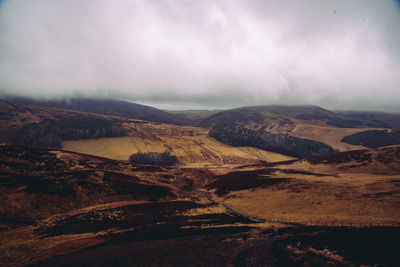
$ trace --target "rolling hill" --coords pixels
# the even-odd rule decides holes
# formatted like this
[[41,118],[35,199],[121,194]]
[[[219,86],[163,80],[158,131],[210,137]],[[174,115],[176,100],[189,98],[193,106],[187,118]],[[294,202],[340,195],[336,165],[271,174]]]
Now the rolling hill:
[[[295,107],[291,109],[280,107],[246,108],[212,114],[203,127],[157,122],[118,116],[87,112],[54,107],[0,101],[3,142],[8,143],[16,136],[23,137],[29,146],[48,146],[34,143],[47,136],[58,137],[62,150],[32,148],[0,144],[0,266],[37,266],[128,265],[134,262],[139,265],[155,265],[159,264],[204,266],[211,262],[220,265],[250,265],[293,266],[300,265],[321,266],[372,265],[377,264],[398,266],[397,250],[399,217],[400,146],[371,149],[341,142],[343,137],[380,128],[354,128],[335,127],[327,123],[335,113],[315,107]],[[249,136],[291,144],[292,149],[322,142],[342,152],[297,159],[253,147]],[[127,164],[128,157],[135,152],[168,152],[178,158],[180,167]],[[210,132],[222,123],[237,130],[237,138],[245,138],[247,142],[234,147],[220,142],[210,136]],[[120,137],[107,137],[110,133]],[[321,143],[320,148],[329,147]]]
[[61,109],[51,108],[40,106],[33,106],[22,104],[17,103],[13,103],[0,99],[0,120],[2,127],[0,127],[0,143],[10,143],[14,137],[23,126],[28,124],[35,123],[39,123],[47,119],[60,119],[82,115],[87,115],[87,113],[65,110]]
[[[223,127],[228,128],[238,128],[247,129],[259,132],[260,136],[264,132],[270,135],[279,134],[288,135],[297,138],[305,139],[317,142],[322,142],[336,150],[341,151],[355,150],[365,148],[358,143],[350,142],[343,142],[343,138],[347,136],[367,131],[374,131],[388,129],[396,129],[400,120],[400,115],[396,114],[391,114],[371,112],[334,112],[315,106],[254,106],[222,111],[211,115],[198,121],[199,125],[216,129]],[[278,150],[282,153],[285,153],[286,148]]]
[[7,102],[33,106],[46,107],[90,113],[101,114],[133,119],[137,119],[179,125],[192,125],[194,122],[182,116],[173,114],[148,106],[125,101],[119,100],[102,99],[80,98],[74,98],[59,100],[42,100],[23,98],[7,98]]
[[[206,183],[212,178],[213,174],[202,170],[144,166],[136,166],[98,157],[62,151],[0,145],[0,204],[0,266],[24,266],[48,260],[64,254],[70,254],[76,262],[58,261],[41,265],[85,265],[88,259],[93,264],[97,259],[74,258],[77,254],[101,244],[105,262],[97,264],[104,265],[114,258],[106,256],[108,251],[118,256],[119,261],[137,259],[138,255],[127,254],[126,248],[142,241],[150,247],[159,240],[168,240],[172,244],[180,238],[187,238],[186,245],[199,244],[199,252],[207,245],[206,239],[221,234],[227,238],[237,234],[246,233],[251,229],[253,221],[238,215],[231,214],[225,209],[198,196],[193,192],[190,199],[186,196],[190,191]],[[171,252],[179,258],[179,253],[170,251],[155,257],[161,259]],[[218,251],[216,255],[222,255],[226,252]],[[115,245],[120,248],[115,250]]]
[[242,123],[247,123],[254,122],[259,123],[266,119],[279,119],[283,120],[287,119],[297,121],[322,125],[328,125],[343,128],[383,128],[398,129],[400,126],[400,114],[391,114],[380,112],[336,112],[327,110],[317,106],[288,106],[271,105],[267,106],[252,106],[222,111],[215,113],[210,116],[199,120],[199,125],[210,127],[216,124],[236,125]]
[[290,157],[254,148],[244,147],[237,148],[223,144],[208,136],[208,129],[199,127],[159,123],[121,117],[43,106],[30,105],[1,101],[3,126],[0,130],[2,138],[0,142],[37,147],[57,148],[127,161],[132,153],[163,152],[168,151],[177,156],[181,165],[188,166],[214,166],[252,164],[262,161],[274,162],[291,159]]

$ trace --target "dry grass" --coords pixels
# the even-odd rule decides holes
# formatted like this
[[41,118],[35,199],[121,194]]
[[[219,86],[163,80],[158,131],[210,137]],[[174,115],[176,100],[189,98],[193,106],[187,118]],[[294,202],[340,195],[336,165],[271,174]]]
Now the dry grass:
[[[388,224],[400,222],[400,190],[392,190],[393,184],[389,181],[394,177],[387,177],[387,179],[381,179],[384,177],[369,177],[365,182],[360,180],[365,177],[361,177],[358,181],[359,185],[357,186],[340,181],[334,181],[335,178],[329,178],[324,182],[305,179],[297,179],[284,186],[276,186],[251,190],[244,190],[229,194],[230,196],[225,202],[240,212],[252,216],[269,219],[276,219],[282,221],[294,221],[303,223],[328,224],[333,221],[337,223],[384,223]],[[346,176],[347,180],[352,179]]]
[[292,135],[298,137],[322,142],[327,144],[331,146],[331,147],[340,151],[345,151],[361,149],[366,147],[348,144],[341,141],[343,137],[357,133],[369,130],[375,130],[378,128],[341,128],[325,125],[311,124],[303,123],[305,122],[296,121],[296,125],[294,129],[289,133]]
[[252,164],[263,160],[269,162],[274,162],[292,159],[291,157],[250,147],[234,147],[223,144],[208,136],[208,130],[203,128],[183,126],[178,126],[150,123],[132,123],[124,126],[130,130],[128,137],[109,138],[105,138],[85,140],[63,141],[62,148],[65,150],[105,157],[118,160],[128,160],[131,154],[141,152],[161,152],[168,151],[177,156],[181,164],[192,167],[218,166]]
[[[305,160],[298,161],[290,164],[276,166],[264,175],[266,179],[277,179],[285,181],[267,186],[260,186],[256,188],[230,192],[219,199],[241,213],[261,218],[304,223],[322,224],[339,223],[367,224],[371,223],[400,224],[400,159],[398,155],[399,148],[394,147],[363,152],[371,156],[363,161],[356,159],[339,163],[324,163],[312,164]],[[258,173],[249,171],[249,178],[242,181],[252,181],[250,176]]]

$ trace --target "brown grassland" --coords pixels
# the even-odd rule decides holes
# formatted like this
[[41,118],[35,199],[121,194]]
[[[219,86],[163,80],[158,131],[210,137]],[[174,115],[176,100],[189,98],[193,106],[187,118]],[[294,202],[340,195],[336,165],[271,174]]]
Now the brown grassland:
[[134,123],[125,123],[124,126],[129,129],[129,136],[125,137],[109,138],[69,141],[62,141],[63,149],[71,151],[105,157],[118,160],[128,160],[130,155],[134,153],[159,152],[170,151],[173,155],[177,156],[179,161],[183,166],[190,167],[217,167],[233,165],[242,165],[258,163],[261,160],[272,162],[284,161],[292,159],[291,157],[250,147],[233,147],[219,142],[208,136],[208,129],[198,127],[180,126],[147,122]]
[[[223,201],[237,211],[250,216],[271,220],[298,222],[304,224],[327,225],[334,224],[338,225],[345,224],[363,225],[376,224],[396,225],[400,223],[400,147],[389,147],[376,150],[369,150],[358,152],[344,152],[331,161],[322,157],[315,162],[302,160],[269,168],[249,170],[247,177],[245,172],[239,178],[235,178],[235,173],[228,174],[228,177],[224,177],[224,183],[228,188],[230,183],[229,174],[233,179],[240,179],[241,186],[232,191],[227,190],[225,194],[219,196],[218,201]],[[253,181],[249,178],[258,176],[258,181]],[[259,186],[252,187],[253,182],[258,182]]]
[[325,143],[329,145],[333,148],[339,151],[345,151],[363,149],[366,147],[353,145],[346,143],[340,141],[344,138],[343,137],[357,133],[369,130],[382,130],[377,128],[338,128],[333,126],[313,124],[305,122],[300,121],[296,121],[296,125],[292,131],[290,131],[290,134],[297,137],[302,138],[318,141]]

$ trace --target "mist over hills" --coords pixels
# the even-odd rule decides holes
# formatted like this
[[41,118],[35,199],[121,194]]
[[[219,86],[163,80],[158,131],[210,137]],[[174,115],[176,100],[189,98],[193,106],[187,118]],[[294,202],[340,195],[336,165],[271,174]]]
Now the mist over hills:
[[1,98],[10,103],[32,106],[46,107],[108,115],[126,118],[137,119],[179,125],[196,125],[208,127],[220,122],[227,123],[234,122],[261,122],[265,116],[276,116],[309,121],[322,121],[330,125],[338,127],[374,127],[383,128],[400,129],[400,114],[371,111],[333,111],[314,105],[295,106],[285,105],[263,105],[239,107],[231,109],[211,110],[194,110],[166,111],[153,107],[119,99],[83,98],[79,97],[59,99],[49,99],[45,100],[23,97],[8,97]]
[[250,0],[214,1],[145,1],[121,0],[123,2],[82,0],[78,8],[75,2],[54,3],[48,0],[28,1],[3,0],[0,9],[0,93],[34,97],[64,97],[78,94],[93,97],[127,98],[140,101],[191,103],[200,106],[218,106],[229,107],[242,105],[279,104],[321,105],[333,109],[353,108],[357,110],[370,109],[399,112],[400,57],[399,53],[400,35],[398,30],[400,14],[396,1],[388,0],[382,1],[370,0],[322,2],[313,0],[295,2],[291,0],[271,1]]

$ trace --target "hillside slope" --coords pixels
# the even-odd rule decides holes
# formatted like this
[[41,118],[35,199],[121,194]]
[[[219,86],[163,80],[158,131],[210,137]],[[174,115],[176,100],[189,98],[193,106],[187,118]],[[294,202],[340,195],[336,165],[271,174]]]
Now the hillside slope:
[[173,155],[177,156],[181,165],[187,166],[198,167],[253,164],[261,161],[274,162],[293,159],[287,156],[254,148],[234,147],[223,144],[208,136],[208,129],[198,127],[182,126],[178,126],[145,122],[132,122],[123,124],[125,128],[129,131],[129,137],[113,138],[104,138],[88,140],[65,141],[61,144],[63,149],[77,152],[91,154],[121,160],[128,160],[130,155],[134,153],[159,152],[169,151]]
[[225,203],[238,212],[259,218],[307,224],[326,225],[356,224],[363,225],[382,223],[393,225],[400,224],[400,146],[372,150],[363,150],[337,153],[284,163],[272,164],[268,167],[243,169],[239,172],[232,172],[216,177],[216,180],[208,185],[210,192],[214,192],[219,200]]
[[[191,246],[204,236],[212,238],[217,235],[226,235],[228,239],[237,234],[241,237],[254,227],[249,225],[255,222],[238,215],[230,214],[227,210],[198,196],[193,191],[191,199],[187,198],[187,193],[212,179],[213,174],[202,170],[137,166],[102,158],[56,150],[38,149],[0,145],[0,266],[25,266],[42,262],[63,255],[70,255],[64,260],[41,264],[45,266],[91,266],[118,265],[122,261],[126,265],[133,260],[142,264],[147,261],[136,254],[136,249],[126,249],[132,246],[131,242],[146,244],[147,249],[152,248],[156,240],[170,240],[168,247],[179,249],[174,241],[180,238],[187,238],[186,244]],[[172,253],[174,259],[181,253],[172,251],[151,258],[150,263],[154,263]],[[88,255],[79,257],[77,253],[85,254],[89,250],[94,248],[100,249],[95,260]],[[196,254],[208,246],[201,242]],[[217,256],[231,255],[217,249]],[[99,254],[105,257],[97,263]],[[190,253],[190,248],[182,253]],[[207,257],[199,261],[207,262]],[[144,252],[148,257],[152,253]]]
[[340,113],[331,111],[315,106],[254,106],[222,111],[200,120],[199,124],[205,127],[242,127],[260,132],[264,131],[270,134],[286,134],[294,137],[306,139],[313,141],[325,143],[334,149],[340,151],[345,151],[361,149],[366,147],[341,142],[345,136],[357,133],[372,130],[382,130],[382,128],[371,128],[374,127],[397,127],[395,118],[400,119],[400,115],[390,114],[378,113],[379,116],[369,116],[368,113],[363,113],[357,119],[357,123],[351,112],[347,118],[347,113]]
[[[38,106],[34,106],[16,103],[12,103],[8,101],[2,100],[0,98],[0,122],[2,126],[0,129],[0,143],[10,143],[14,137],[23,126],[27,124],[35,123],[39,123],[44,120],[63,119],[76,116],[83,115],[90,115],[86,113],[80,112],[61,109]],[[94,114],[90,114],[92,116]]]
[[400,173],[400,147],[373,150],[353,151],[288,162],[242,166],[238,169],[222,168],[215,171],[199,169],[132,165],[104,158],[64,151],[0,145],[0,266],[128,266],[133,264],[141,266],[155,266],[167,263],[173,266],[250,266],[254,265],[281,266],[398,266]]
[[[61,147],[66,150],[96,155],[119,160],[128,160],[131,154],[139,152],[161,152],[170,151],[178,157],[181,164],[187,166],[213,166],[251,164],[263,161],[272,162],[290,159],[289,157],[253,148],[234,148],[216,141],[208,136],[208,129],[197,127],[157,123],[121,117],[43,106],[30,105],[0,101],[1,120],[4,126],[0,130],[1,142],[38,147],[57,148]],[[120,138],[117,136],[124,136],[126,131],[129,136]],[[102,138],[100,137],[113,136],[118,138]],[[75,140],[79,138],[86,140]]]
[[85,112],[108,115],[134,119],[138,119],[157,122],[181,125],[192,125],[194,122],[180,115],[173,114],[148,106],[125,101],[120,100],[100,99],[78,98],[74,98],[62,100],[41,100],[22,98],[8,98],[8,102],[34,106],[47,107]]

